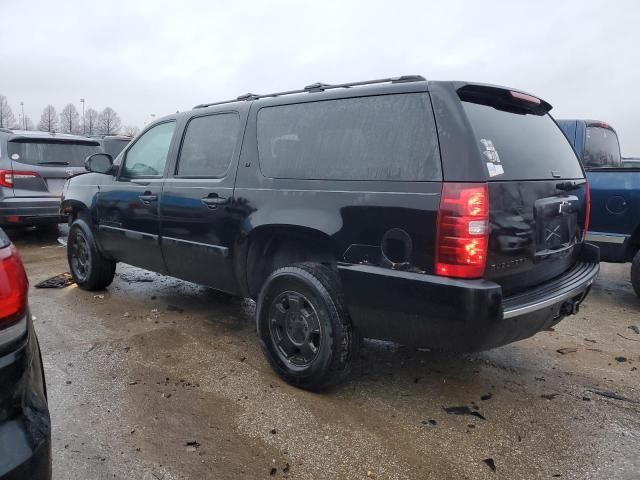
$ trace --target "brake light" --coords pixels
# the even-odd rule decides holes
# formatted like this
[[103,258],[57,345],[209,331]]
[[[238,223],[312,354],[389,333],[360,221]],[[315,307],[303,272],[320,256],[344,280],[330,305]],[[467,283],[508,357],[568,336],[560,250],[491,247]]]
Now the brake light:
[[485,269],[489,232],[489,199],[487,183],[450,183],[444,182],[443,186],[438,214],[435,267],[437,275],[462,278],[481,278]]
[[21,260],[14,245],[12,244],[4,248],[0,249],[0,330],[9,326],[17,322],[24,316],[27,306],[28,282],[26,274]]
[[590,188],[588,182],[585,185],[585,214],[586,214],[585,218],[583,234],[583,241],[587,240],[586,239],[590,221]]
[[26,171],[4,170],[0,170],[0,186],[10,188],[12,188],[16,179],[36,178],[39,177],[39,174],[35,172]]
[[541,100],[538,98],[531,95],[525,94],[521,92],[514,91],[510,91],[510,94],[513,98],[531,103],[537,104],[541,104]]

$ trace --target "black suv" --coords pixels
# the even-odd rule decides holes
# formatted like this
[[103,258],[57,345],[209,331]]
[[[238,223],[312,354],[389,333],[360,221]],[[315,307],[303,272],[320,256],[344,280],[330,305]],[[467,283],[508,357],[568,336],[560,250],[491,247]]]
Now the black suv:
[[85,290],[109,286],[119,261],[257,300],[257,330],[265,354],[277,372],[294,385],[317,390],[345,376],[361,337],[391,340],[412,345],[469,351],[487,349],[528,337],[576,312],[598,273],[598,248],[584,243],[589,196],[584,173],[571,146],[548,112],[552,107],[541,99],[512,89],[462,82],[430,82],[418,75],[339,85],[313,84],[301,90],[265,95],[248,94],[231,101],[207,104],[159,120],[148,126],[115,160],[101,153],[87,158],[88,173],[68,180],[61,205],[71,222],[67,253],[74,280]]

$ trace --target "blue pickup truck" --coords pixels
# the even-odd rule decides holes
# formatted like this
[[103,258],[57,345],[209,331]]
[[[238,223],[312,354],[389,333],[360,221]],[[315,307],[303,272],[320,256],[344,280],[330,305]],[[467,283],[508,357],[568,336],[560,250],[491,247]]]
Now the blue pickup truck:
[[631,282],[636,293],[640,298],[640,165],[630,167],[622,162],[618,138],[614,129],[606,123],[599,121],[570,119],[572,120],[558,120],[558,123],[574,147],[585,168],[590,188],[591,206],[589,229],[586,239],[600,247],[600,257],[602,261],[622,263],[631,262]]

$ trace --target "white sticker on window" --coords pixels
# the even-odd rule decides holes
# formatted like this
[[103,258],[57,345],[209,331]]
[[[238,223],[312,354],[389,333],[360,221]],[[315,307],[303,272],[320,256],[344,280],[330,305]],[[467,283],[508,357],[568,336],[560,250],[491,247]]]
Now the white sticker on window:
[[485,159],[493,163],[497,164],[501,163],[498,153],[491,139],[480,139],[480,143],[482,144],[483,148],[483,155]]
[[20,159],[20,155],[16,153],[15,153],[11,155],[11,159],[14,160],[18,160]]
[[486,162],[487,169],[490,177],[492,177],[503,174],[505,173],[501,164],[496,164],[492,162]]

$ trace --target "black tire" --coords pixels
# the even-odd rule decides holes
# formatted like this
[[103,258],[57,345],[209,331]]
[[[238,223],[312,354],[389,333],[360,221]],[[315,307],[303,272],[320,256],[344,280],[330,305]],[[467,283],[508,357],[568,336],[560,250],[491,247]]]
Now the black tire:
[[271,366],[287,383],[305,389],[315,391],[324,389],[343,380],[348,374],[359,344],[357,333],[353,330],[343,297],[338,276],[329,268],[319,263],[301,263],[275,270],[265,282],[260,293],[256,312],[258,336],[263,350]]
[[103,289],[112,283],[115,274],[116,266],[116,262],[112,260],[105,258],[98,249],[92,232],[90,228],[84,220],[79,219],[74,221],[69,230],[67,245],[67,254],[70,271],[73,279],[80,288],[91,291]]
[[632,261],[631,270],[631,282],[634,290],[637,296],[640,297],[640,250],[635,255]]

